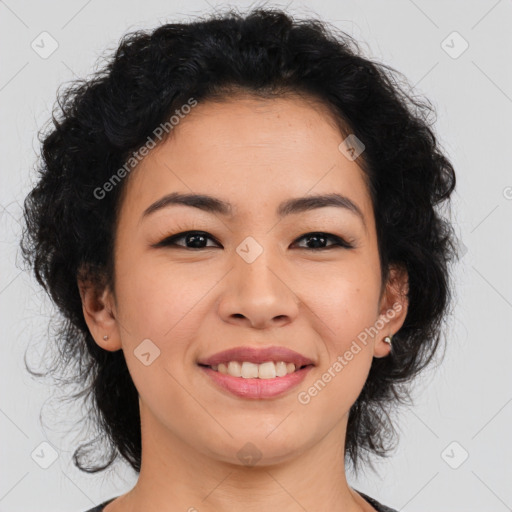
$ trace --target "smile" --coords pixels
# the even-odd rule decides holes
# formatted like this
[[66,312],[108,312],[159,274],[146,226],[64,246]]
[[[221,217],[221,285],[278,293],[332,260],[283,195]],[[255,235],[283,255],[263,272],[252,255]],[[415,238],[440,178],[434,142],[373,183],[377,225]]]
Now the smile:
[[278,377],[283,377],[296,371],[296,366],[294,363],[281,361],[278,362],[268,361],[261,364],[257,364],[250,362],[246,362],[231,361],[228,363],[222,363],[211,366],[211,369],[225,375],[229,375],[233,377],[248,379],[252,378],[267,379],[272,379]]
[[[274,362],[267,362],[260,364],[230,361],[228,365],[220,363],[217,368],[203,365],[198,365],[216,389],[231,396],[247,399],[267,399],[280,397],[300,384],[314,365],[307,365],[296,369],[294,363]],[[278,371],[282,374],[285,369],[287,373],[278,377]],[[261,369],[263,377],[258,376]],[[288,373],[288,369],[293,370]],[[236,375],[231,375],[231,371]],[[276,375],[272,377],[274,371]],[[225,369],[226,373],[221,372]]]

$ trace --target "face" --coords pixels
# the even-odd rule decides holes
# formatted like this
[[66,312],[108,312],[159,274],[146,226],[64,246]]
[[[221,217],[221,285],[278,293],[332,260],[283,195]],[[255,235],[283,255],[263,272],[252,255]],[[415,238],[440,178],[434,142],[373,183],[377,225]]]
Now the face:
[[[342,443],[349,409],[360,393],[374,357],[386,357],[390,348],[381,338],[398,330],[406,313],[392,308],[398,298],[390,292],[383,293],[373,209],[364,177],[357,160],[349,160],[338,148],[343,139],[322,105],[295,98],[260,100],[247,97],[220,103],[200,103],[173,131],[173,136],[150,152],[128,179],[116,234],[115,253],[115,296],[109,296],[114,319],[88,322],[97,342],[107,350],[122,349],[139,396],[143,423],[158,425],[172,443],[184,443],[210,458],[242,465],[241,453],[251,444],[257,448],[261,464],[274,463],[299,455],[322,442]],[[300,382],[276,395],[257,398],[223,389],[199,363],[218,352],[239,347],[285,347],[309,359],[313,364],[302,371]],[[203,194],[231,204],[224,212],[175,203],[150,207],[167,194]],[[283,210],[282,205],[293,199],[328,194],[343,196],[337,204]],[[106,331],[111,341],[101,340]]]

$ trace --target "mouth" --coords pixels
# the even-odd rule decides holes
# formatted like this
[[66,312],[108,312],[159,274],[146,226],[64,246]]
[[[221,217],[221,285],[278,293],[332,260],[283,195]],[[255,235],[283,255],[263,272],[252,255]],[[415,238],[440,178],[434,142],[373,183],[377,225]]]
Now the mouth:
[[214,385],[216,389],[233,397],[248,399],[269,399],[279,397],[290,391],[301,383],[309,372],[315,365],[314,361],[292,350],[282,346],[258,347],[245,346],[229,349],[215,354],[207,358],[197,361],[197,365],[207,377],[207,382]]
[[[257,347],[241,346],[222,351],[206,358],[200,359],[196,362],[200,365],[207,366],[222,373],[227,373],[236,376],[252,375],[244,378],[257,378],[261,366],[263,378],[273,378],[278,375],[284,375],[308,365],[315,365],[314,361],[297,352],[282,346]],[[241,374],[238,375],[238,366],[239,364]],[[272,375],[269,377],[264,377],[267,375]]]
[[260,364],[247,361],[228,361],[230,362],[209,365],[198,363],[200,367],[208,368],[213,371],[221,374],[236,378],[249,379],[257,379],[266,380],[278,378],[283,378],[288,375],[296,373],[305,368],[315,366],[312,364],[305,364],[299,365],[292,362],[280,361],[267,361]]
[[[209,365],[199,364],[198,367],[206,377],[209,384],[213,384],[214,388],[230,397],[255,400],[274,399],[280,398],[299,385],[313,368],[314,364],[309,364],[296,368],[292,362],[286,369],[285,363],[281,364],[268,361],[259,365],[252,363],[231,361],[227,364]],[[274,377],[274,367],[277,373]]]

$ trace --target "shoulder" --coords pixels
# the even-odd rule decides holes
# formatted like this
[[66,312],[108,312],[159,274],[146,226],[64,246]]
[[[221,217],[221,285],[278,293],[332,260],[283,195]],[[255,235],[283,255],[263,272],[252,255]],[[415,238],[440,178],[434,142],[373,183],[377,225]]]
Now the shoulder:
[[365,494],[360,491],[357,491],[363,498],[375,508],[377,512],[399,512],[395,509],[393,509],[382,504],[373,498]]
[[83,512],[102,512],[105,506],[112,501],[118,497],[114,497],[100,504],[93,508],[89,509],[86,511]]

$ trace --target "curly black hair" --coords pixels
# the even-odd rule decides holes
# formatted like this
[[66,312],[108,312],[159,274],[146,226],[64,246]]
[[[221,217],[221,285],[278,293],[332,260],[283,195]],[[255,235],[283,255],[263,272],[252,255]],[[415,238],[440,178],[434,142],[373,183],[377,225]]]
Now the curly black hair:
[[[21,244],[24,260],[59,309],[55,344],[60,348],[50,371],[63,373],[58,383],[78,385],[80,391],[72,396],[90,401],[89,415],[110,449],[101,463],[95,456],[98,437],[78,447],[73,454],[75,466],[91,474],[108,468],[120,454],[137,473],[141,468],[141,439],[138,395],[121,351],[105,351],[94,342],[85,321],[76,277],[115,288],[113,244],[121,197],[129,176],[107,190],[106,185],[163,122],[192,98],[199,102],[224,100],[238,92],[269,99],[295,93],[322,101],[333,115],[343,135],[353,134],[366,146],[358,161],[365,174],[374,208],[383,283],[387,281],[391,264],[408,270],[408,311],[402,328],[394,335],[392,353],[386,358],[374,358],[366,383],[350,411],[345,444],[345,457],[357,473],[361,460],[371,465],[371,454],[387,457],[397,438],[389,413],[395,405],[412,402],[409,381],[429,364],[438,350],[452,296],[450,263],[458,254],[453,226],[437,207],[446,206],[455,187],[455,173],[431,128],[434,108],[428,99],[417,97],[402,84],[408,81],[394,69],[365,57],[353,37],[316,18],[298,20],[278,9],[257,8],[243,14],[233,8],[187,23],[172,23],[127,33],[101,69],[95,71],[89,79],[75,80],[58,96],[46,134],[40,130],[41,158],[38,162],[39,180],[24,201],[25,224]],[[173,132],[168,129],[161,141]]]

